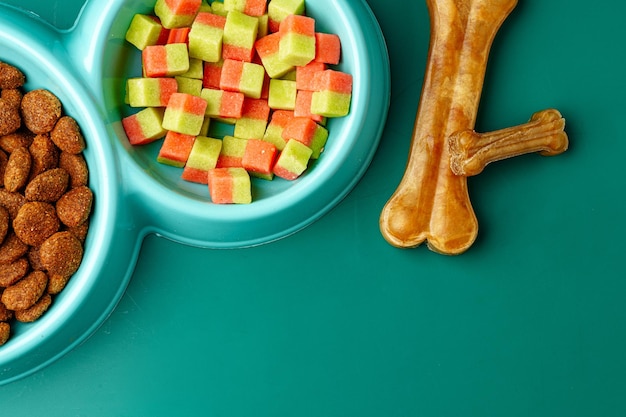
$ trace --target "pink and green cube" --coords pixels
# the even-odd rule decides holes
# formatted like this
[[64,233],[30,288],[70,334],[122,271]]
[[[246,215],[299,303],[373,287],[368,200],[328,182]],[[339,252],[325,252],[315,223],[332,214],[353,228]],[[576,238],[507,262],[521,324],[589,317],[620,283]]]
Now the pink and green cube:
[[186,163],[192,149],[196,136],[184,134],[172,131],[168,131],[157,156],[157,161],[160,163],[176,167],[183,167]]
[[178,92],[183,93],[194,95],[199,97],[201,93],[202,89],[202,80],[200,79],[189,78],[182,76],[174,76],[178,86]]
[[199,10],[202,2],[201,0],[157,0],[154,9],[155,14],[160,18],[163,26],[169,29],[181,27],[190,26]]
[[174,43],[172,44],[147,46],[142,53],[142,60],[144,72],[147,77],[169,77],[184,74],[189,70],[189,58],[187,45],[183,43]]
[[223,2],[225,10],[229,11],[238,11],[250,16],[260,17],[266,13],[267,5],[267,0],[224,0]]
[[214,204],[249,204],[252,200],[251,183],[250,176],[244,168],[238,167],[233,168],[215,168],[208,171],[208,186],[211,199]]
[[208,182],[208,171],[216,167],[217,162],[222,146],[222,141],[218,139],[204,136],[197,136],[194,142],[182,174],[182,178],[187,181],[205,184]]
[[295,66],[302,66],[306,65],[315,59],[316,53],[315,19],[302,15],[294,15],[293,14],[284,18],[280,25],[279,32],[281,36],[279,44],[279,56],[282,62]]
[[269,3],[267,8],[269,21],[269,28],[270,32],[278,32],[281,22],[288,16],[293,14],[298,15],[304,14],[305,10],[305,0],[271,0]]
[[287,110],[274,110],[263,136],[263,140],[272,143],[281,152],[284,148],[287,141],[283,138],[282,133],[284,129],[294,117],[294,112]]
[[190,94],[182,93],[173,93],[165,110],[162,126],[165,129],[179,133],[196,136],[200,133],[204,119],[207,103],[205,99]]
[[131,145],[142,145],[150,143],[165,136],[167,132],[162,126],[164,110],[163,108],[148,107],[132,115],[126,117],[122,119],[122,126]]
[[288,180],[295,180],[307,169],[312,150],[300,142],[292,139],[288,141],[278,158],[274,166],[273,172],[275,175]]
[[266,71],[270,78],[280,78],[295,68],[293,65],[286,63],[279,58],[279,51],[280,33],[273,33],[256,40],[255,47],[256,51]]
[[222,57],[222,51],[224,32],[224,27],[226,22],[226,18],[212,13],[204,12],[200,12],[196,17],[192,24],[189,34],[189,57],[196,58],[208,62],[218,62]]
[[223,60],[221,59],[216,62],[204,62],[203,83],[204,88],[216,89],[220,89],[220,82],[223,65]]
[[254,54],[254,45],[257,38],[258,28],[258,20],[256,17],[247,15],[238,11],[234,10],[228,12],[224,28],[222,58],[229,59],[239,60],[247,62],[251,62]]
[[274,175],[273,170],[274,165],[277,154],[277,149],[273,144],[262,140],[254,139],[247,140],[247,142],[243,157],[242,158],[242,166],[252,175],[256,177],[268,180],[272,180]]
[[262,93],[265,76],[265,70],[262,65],[233,59],[225,59],[223,64],[220,81],[220,88],[223,90],[243,93],[247,97],[260,99]]
[[311,105],[311,113],[318,114],[327,117],[340,117],[345,116],[349,113],[352,93],[352,84],[353,82],[352,75],[344,72],[328,69],[315,75],[314,80],[314,86],[315,92],[313,93]]
[[287,141],[293,139],[298,141],[309,147],[312,151],[310,158],[313,159],[318,159],[323,150],[328,138],[328,130],[308,117],[294,117],[285,127],[282,133],[282,137]]
[[227,135],[222,140],[222,148],[217,163],[217,168],[232,167],[242,167],[242,161],[248,140]]
[[295,107],[294,112],[295,117],[304,117],[309,118],[316,122],[320,124],[325,124],[327,118],[321,115],[312,113],[311,108],[312,99],[314,92],[305,90],[298,90],[297,94]]
[[314,61],[304,66],[296,67],[296,86],[298,90],[314,91],[315,87],[313,81],[316,74],[327,69],[327,65],[324,63]]
[[125,36],[126,40],[140,50],[144,50],[146,46],[157,45],[162,45],[166,44],[170,31],[162,26],[159,19],[155,16],[140,14],[135,14],[132,19]]
[[260,139],[264,136],[269,118],[270,110],[269,106],[266,100],[262,99],[245,98],[244,101],[241,118],[236,120],[234,130],[234,136],[246,139]]
[[201,97],[207,101],[207,106],[204,115],[215,118],[228,119],[232,118],[237,119],[241,117],[245,97],[243,93],[237,92],[226,91],[219,89],[203,88],[201,92]]
[[172,95],[176,93],[178,89],[178,84],[174,78],[148,78],[143,77],[139,78],[131,78],[127,80],[127,94],[128,104],[132,107],[166,107]]
[[316,33],[316,55],[314,61],[333,65],[337,65],[340,61],[341,55],[341,44],[339,36],[335,34],[321,33]]

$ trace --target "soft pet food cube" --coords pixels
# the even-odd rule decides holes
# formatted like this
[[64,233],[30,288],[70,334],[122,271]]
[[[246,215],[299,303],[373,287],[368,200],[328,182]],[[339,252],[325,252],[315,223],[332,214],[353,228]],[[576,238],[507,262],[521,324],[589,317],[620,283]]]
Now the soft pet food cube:
[[248,140],[227,135],[222,140],[222,148],[217,163],[217,167],[242,167],[242,160]]
[[294,117],[285,127],[282,133],[283,138],[287,141],[293,139],[298,141],[304,144],[312,150],[311,159],[318,159],[328,139],[328,131],[311,119],[307,117]]
[[271,109],[294,110],[295,108],[296,98],[297,94],[296,81],[277,79],[271,79],[269,87],[268,103]]
[[154,9],[156,16],[160,18],[163,26],[169,29],[179,27],[190,26],[199,10],[201,4],[201,0],[157,0]]
[[268,5],[269,28],[270,32],[279,32],[280,23],[288,16],[293,14],[300,15],[304,14],[305,10],[305,0],[271,0]]
[[132,115],[126,117],[122,119],[122,126],[131,145],[143,145],[154,141],[161,138],[166,135],[166,130],[162,128],[162,124],[164,109],[160,108],[148,107]]
[[290,71],[294,69],[293,65],[284,62],[280,59],[278,51],[279,51],[280,33],[272,33],[257,40],[255,44],[255,48],[260,59],[269,77],[274,78],[280,78]]
[[212,13],[204,12],[200,12],[196,17],[191,26],[191,29],[188,36],[189,40],[189,57],[196,58],[208,62],[218,62],[222,57],[222,50],[224,31],[224,26],[226,22],[226,18]]
[[201,92],[201,97],[205,99],[207,103],[205,114],[210,117],[226,119],[233,118],[237,119],[241,117],[245,97],[243,93],[226,91],[218,89],[203,88]]
[[254,50],[254,44],[257,38],[258,26],[258,18],[247,15],[238,11],[230,11],[227,16],[224,28],[222,56],[225,59],[232,59],[250,62],[252,61]]
[[273,169],[277,151],[276,147],[271,143],[262,140],[252,139],[247,141],[246,147],[242,159],[242,166],[252,175],[263,179],[270,180],[273,178]]
[[221,150],[222,142],[221,140],[204,136],[197,136],[194,142],[181,177],[187,181],[207,184],[208,180],[208,171],[216,167],[217,161]]
[[188,135],[172,131],[168,131],[163,142],[157,157],[158,162],[176,167],[183,167],[187,160],[193,146],[196,136]]
[[349,112],[351,99],[352,85],[352,75],[342,72],[328,69],[315,75],[314,80],[314,87],[316,91],[312,94],[311,113],[318,114],[327,117],[339,117],[346,116]]
[[250,16],[261,16],[266,13],[267,4],[267,0],[224,0],[223,2],[225,10],[229,11],[238,11]]
[[227,91],[242,92],[246,97],[255,98],[260,98],[262,92],[265,74],[263,66],[258,64],[230,59],[225,59],[223,64],[220,81],[220,88]]
[[221,59],[216,62],[204,62],[203,83],[203,88],[220,89],[220,82],[223,65],[223,60]]
[[148,46],[143,50],[142,55],[143,69],[147,77],[168,77],[183,74],[189,70],[189,57],[186,43],[175,43],[173,44]]
[[168,103],[171,96],[177,92],[178,86],[176,80],[172,78],[145,78],[131,78],[127,80],[127,92],[128,104],[132,107],[165,107]]
[[246,170],[242,168],[215,168],[208,171],[208,186],[211,199],[215,204],[248,204],[252,202],[251,193],[251,183],[250,176]]
[[234,130],[234,136],[246,139],[261,139],[265,133],[270,112],[270,108],[266,100],[258,99],[246,98],[243,105],[241,118],[236,120]]
[[287,110],[274,110],[265,132],[263,136],[263,140],[274,144],[279,151],[283,150],[287,141],[283,138],[282,133],[287,124],[294,118],[294,112]]
[[169,32],[170,31],[162,26],[159,19],[154,16],[152,16],[141,14],[135,14],[127,31],[125,37],[126,40],[140,50],[144,50],[146,46],[155,45],[162,45],[167,43]]
[[314,61],[333,65],[337,65],[340,61],[341,53],[341,44],[339,36],[335,34],[320,33],[316,33],[316,55]]
[[203,123],[207,105],[207,101],[203,98],[183,93],[174,93],[171,97],[165,111],[162,125],[165,129],[176,132],[189,135],[197,136],[200,132]]
[[281,22],[279,32],[281,36],[279,43],[279,57],[284,62],[296,66],[304,66],[315,59],[316,51],[315,22],[313,18],[301,15],[289,15]]
[[312,151],[310,148],[298,141],[293,139],[288,141],[275,163],[273,171],[275,175],[288,180],[295,180],[306,170]]

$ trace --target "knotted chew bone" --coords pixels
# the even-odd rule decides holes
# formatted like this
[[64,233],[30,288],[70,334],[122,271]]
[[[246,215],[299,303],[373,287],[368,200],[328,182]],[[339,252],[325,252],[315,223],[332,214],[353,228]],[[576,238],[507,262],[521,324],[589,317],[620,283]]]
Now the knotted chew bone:
[[454,175],[450,167],[450,155],[446,138],[456,132],[470,130],[474,128],[489,52],[497,30],[516,5],[517,0],[427,0],[431,25],[430,45],[424,83],[415,124],[406,170],[400,184],[383,209],[380,218],[380,229],[385,239],[391,244],[398,247],[416,247],[426,240],[430,250],[445,254],[459,254],[468,249],[475,240],[478,230],[478,224],[468,194],[466,177]]
[[448,139],[451,169],[456,175],[473,176],[481,172],[487,164],[500,160],[527,153],[538,152],[543,155],[548,156],[560,154],[568,149],[568,137],[564,131],[565,121],[557,110],[549,109],[535,113],[526,124],[507,128],[488,133],[480,134],[472,130],[466,130],[452,134]]

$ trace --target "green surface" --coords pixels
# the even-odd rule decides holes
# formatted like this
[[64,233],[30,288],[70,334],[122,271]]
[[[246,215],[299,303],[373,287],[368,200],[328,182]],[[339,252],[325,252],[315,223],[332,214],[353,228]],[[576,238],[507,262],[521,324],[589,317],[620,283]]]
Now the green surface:
[[[571,146],[565,154],[551,158],[530,155],[493,164],[468,184],[481,229],[476,243],[464,256],[444,257],[422,248],[401,250],[390,247],[378,233],[378,214],[402,176],[424,70],[429,34],[427,9],[422,1],[368,0],[386,36],[392,67],[392,104],[381,144],[370,168],[353,192],[329,214],[297,234],[269,245],[243,250],[210,250],[187,247],[152,235],[145,239],[131,284],[114,313],[90,339],[60,360],[33,375],[0,388],[0,414],[10,416],[385,416],[623,416],[626,412],[626,300],[624,253],[626,189],[622,158],[626,149],[622,121],[626,49],[619,43],[626,35],[622,19],[626,6],[590,7],[579,0],[522,0],[505,23],[494,42],[476,129],[484,132],[525,122],[537,110],[554,106],[566,117]],[[81,6],[70,3],[34,1],[30,9],[62,27],[70,24]]]

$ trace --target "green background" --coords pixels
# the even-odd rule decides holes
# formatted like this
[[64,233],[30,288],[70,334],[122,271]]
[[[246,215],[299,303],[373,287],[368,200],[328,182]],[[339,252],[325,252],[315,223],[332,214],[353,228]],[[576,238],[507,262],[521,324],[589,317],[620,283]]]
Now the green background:
[[[212,250],[187,247],[153,235],[145,238],[130,285],[114,313],[90,339],[55,363],[34,374],[0,388],[0,414],[4,416],[399,416],[626,416],[626,270],[624,266],[626,197],[624,111],[626,49],[625,2],[591,6],[579,0],[521,0],[496,37],[490,58],[477,124],[478,131],[489,131],[525,122],[533,112],[550,107],[558,108],[567,120],[570,148],[565,154],[551,158],[529,155],[493,164],[468,183],[480,226],[479,238],[466,254],[453,258],[432,253],[425,247],[401,251],[388,245],[378,231],[378,215],[403,174],[424,71],[429,35],[429,21],[425,1],[369,0],[387,41],[391,63],[392,97],[388,119],[378,151],[367,173],[348,197],[326,216],[295,235],[264,246],[241,250]],[[70,27],[79,11],[82,1],[4,1],[26,7],[61,28]]]

